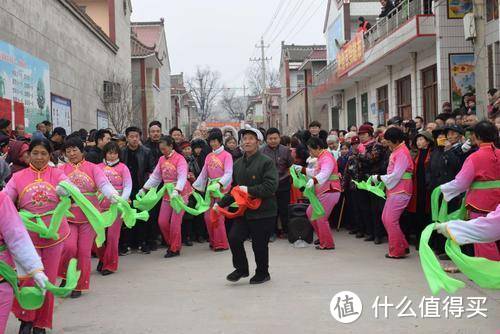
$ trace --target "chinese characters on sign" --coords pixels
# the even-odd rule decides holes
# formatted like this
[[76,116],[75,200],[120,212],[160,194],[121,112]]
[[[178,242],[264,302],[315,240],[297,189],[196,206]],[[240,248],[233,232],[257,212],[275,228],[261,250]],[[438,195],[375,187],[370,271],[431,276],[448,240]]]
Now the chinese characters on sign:
[[342,47],[340,51],[337,55],[337,76],[340,77],[347,73],[350,69],[364,61],[364,49],[363,32],[358,32],[353,38]]

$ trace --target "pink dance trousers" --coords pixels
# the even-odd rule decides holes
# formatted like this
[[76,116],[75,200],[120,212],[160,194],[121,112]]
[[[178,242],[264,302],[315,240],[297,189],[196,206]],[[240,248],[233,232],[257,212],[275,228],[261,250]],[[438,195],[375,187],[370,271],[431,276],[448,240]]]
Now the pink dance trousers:
[[182,240],[181,229],[182,220],[184,213],[183,209],[180,213],[176,213],[170,205],[170,201],[163,200],[161,205],[160,212],[158,219],[159,227],[165,242],[169,247],[170,252],[179,252],[181,249],[181,244]]
[[13,304],[14,298],[13,291],[9,283],[5,281],[2,283],[0,283],[0,334],[3,334],[5,331],[9,315]]
[[[54,303],[54,297],[51,292],[47,292],[45,298],[44,303],[40,309],[34,310],[25,310],[21,308],[19,304],[15,300],[12,310],[16,317],[21,320],[27,322],[33,322],[33,326],[39,328],[52,328],[52,323]],[[50,282],[56,285],[59,264],[64,247],[63,242],[57,244],[46,248],[39,248],[37,251],[41,258],[44,267],[44,271]],[[34,286],[34,281],[31,279],[21,280],[20,287],[28,286]]]
[[[218,218],[215,224],[212,224],[210,217],[210,209],[204,213],[204,218],[206,225],[209,237],[209,242],[213,250],[222,249],[227,250],[229,247],[225,225],[225,219],[224,215],[218,215]],[[211,201],[210,208],[214,205],[215,201],[213,198]]]
[[[492,242],[488,243],[478,243],[474,244],[474,251],[475,257],[483,257],[493,261],[500,261],[500,252],[496,242]],[[477,212],[469,211],[469,218],[472,219],[488,215],[486,213],[482,214]]]
[[400,217],[409,203],[411,196],[405,193],[394,194],[388,195],[382,214],[382,221],[388,234],[389,250],[389,256],[396,257],[404,257],[406,254],[406,250],[409,246],[409,245],[401,229],[399,222]]
[[59,268],[59,276],[64,279],[66,276],[66,272],[69,262],[72,258],[76,258],[78,262],[78,269],[82,272],[75,291],[85,291],[89,289],[89,284],[91,269],[91,254],[92,246],[94,242],[96,234],[90,223],[73,223],[69,222],[70,234],[64,243],[64,248]]
[[101,247],[97,249],[96,253],[100,261],[103,263],[102,270],[108,270],[115,273],[118,269],[119,255],[118,248],[121,228],[122,224],[122,218],[117,218],[113,224],[107,228],[106,235],[106,240],[105,244]]
[[325,192],[318,197],[325,211],[325,215],[317,220],[313,221],[311,220],[312,214],[312,208],[311,204],[307,209],[306,213],[309,220],[310,220],[315,232],[318,236],[320,243],[321,248],[334,248],[334,242],[332,232],[330,228],[329,221],[329,217],[335,206],[338,202],[340,197],[340,192]]

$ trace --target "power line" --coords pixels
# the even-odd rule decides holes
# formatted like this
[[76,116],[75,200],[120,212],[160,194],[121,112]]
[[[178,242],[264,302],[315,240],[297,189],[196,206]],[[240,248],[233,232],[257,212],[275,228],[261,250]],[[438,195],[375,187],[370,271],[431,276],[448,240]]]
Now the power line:
[[271,21],[267,27],[262,35],[264,37],[269,31],[275,21],[281,10],[282,9],[285,2],[285,0],[281,0],[278,5],[271,20]]
[[284,30],[290,23],[292,21],[294,21],[292,19],[298,11],[304,2],[304,0],[300,0],[296,5],[290,12],[281,28],[274,37],[275,38],[271,38],[271,40],[270,44],[273,44],[276,40],[281,34]]
[[[310,21],[322,6],[323,4],[323,0],[319,0],[320,2],[318,6],[316,8],[311,14],[308,18],[302,25],[299,29],[300,30],[295,31],[295,28],[299,26],[297,25],[300,23],[300,19],[295,26],[290,32],[284,39],[285,40],[289,38],[290,37],[295,37]],[[306,15],[310,8],[311,9],[314,3],[314,1],[313,1],[305,12]],[[304,15],[302,18],[307,16]]]
[[[287,12],[286,9],[282,11],[282,15],[278,18],[278,20],[272,29],[270,29],[269,34],[269,36],[273,36],[276,32],[278,28],[281,24],[282,23],[284,18],[287,16]],[[289,0],[286,2],[290,2]]]

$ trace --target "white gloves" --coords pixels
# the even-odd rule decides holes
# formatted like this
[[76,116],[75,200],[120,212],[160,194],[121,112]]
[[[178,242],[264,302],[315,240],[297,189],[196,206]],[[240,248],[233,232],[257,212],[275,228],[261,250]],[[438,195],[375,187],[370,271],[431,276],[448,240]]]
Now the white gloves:
[[118,203],[120,198],[122,198],[117,194],[115,194],[111,196],[110,201],[113,205],[114,204]]
[[468,139],[462,144],[461,149],[464,153],[468,152],[471,149],[472,145],[470,139]]
[[60,197],[65,197],[69,196],[69,194],[64,188],[59,185],[57,186],[56,187],[56,194]]
[[371,182],[374,186],[378,181],[379,183],[379,175],[372,175],[371,178]]
[[46,282],[48,281],[48,277],[43,273],[45,272],[36,272],[33,277],[33,278],[35,282],[41,289],[45,289],[46,287]]
[[171,197],[175,197],[179,195],[179,192],[175,189],[174,189],[171,194]]
[[146,191],[143,187],[142,190],[141,188],[137,194],[137,197],[143,197],[146,193]]
[[218,212],[219,205],[216,203],[215,203],[212,208],[215,212]]
[[221,184],[219,183],[215,183],[214,187],[218,190],[222,189],[221,188]]
[[305,186],[306,188],[310,188],[314,187],[314,178],[313,180],[312,178],[308,180]]
[[239,187],[244,193],[248,193],[248,187],[246,186],[241,186]]
[[300,165],[295,164],[291,166],[293,167],[292,168],[298,173],[300,173],[301,172],[303,167]]
[[437,223],[435,226],[435,230],[439,233],[448,238],[450,238],[450,236],[447,229],[447,224],[445,223]]

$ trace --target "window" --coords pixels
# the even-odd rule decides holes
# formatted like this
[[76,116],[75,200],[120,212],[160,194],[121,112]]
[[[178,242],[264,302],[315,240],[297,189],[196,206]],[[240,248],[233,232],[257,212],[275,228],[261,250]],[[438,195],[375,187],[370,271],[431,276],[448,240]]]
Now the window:
[[369,94],[365,93],[361,95],[361,103],[362,121],[363,123],[368,122],[368,95]]
[[422,76],[423,104],[423,108],[424,118],[427,123],[432,120],[436,117],[438,108],[437,103],[437,71],[436,64],[432,66],[421,71]]
[[499,8],[498,0],[487,0],[486,3],[486,11],[487,21],[495,20],[499,18],[498,6]]
[[121,86],[119,83],[108,81],[104,81],[103,84],[103,98],[104,102],[109,103],[116,103],[120,101],[121,97]]
[[396,81],[397,91],[397,107],[398,115],[404,119],[412,119],[411,100],[411,75],[403,78]]
[[381,124],[385,124],[388,118],[389,111],[388,98],[388,86],[386,85],[377,89],[377,103],[378,119],[378,123]]
[[298,73],[297,76],[297,89],[303,87],[304,87],[305,84],[304,75],[303,73]]

